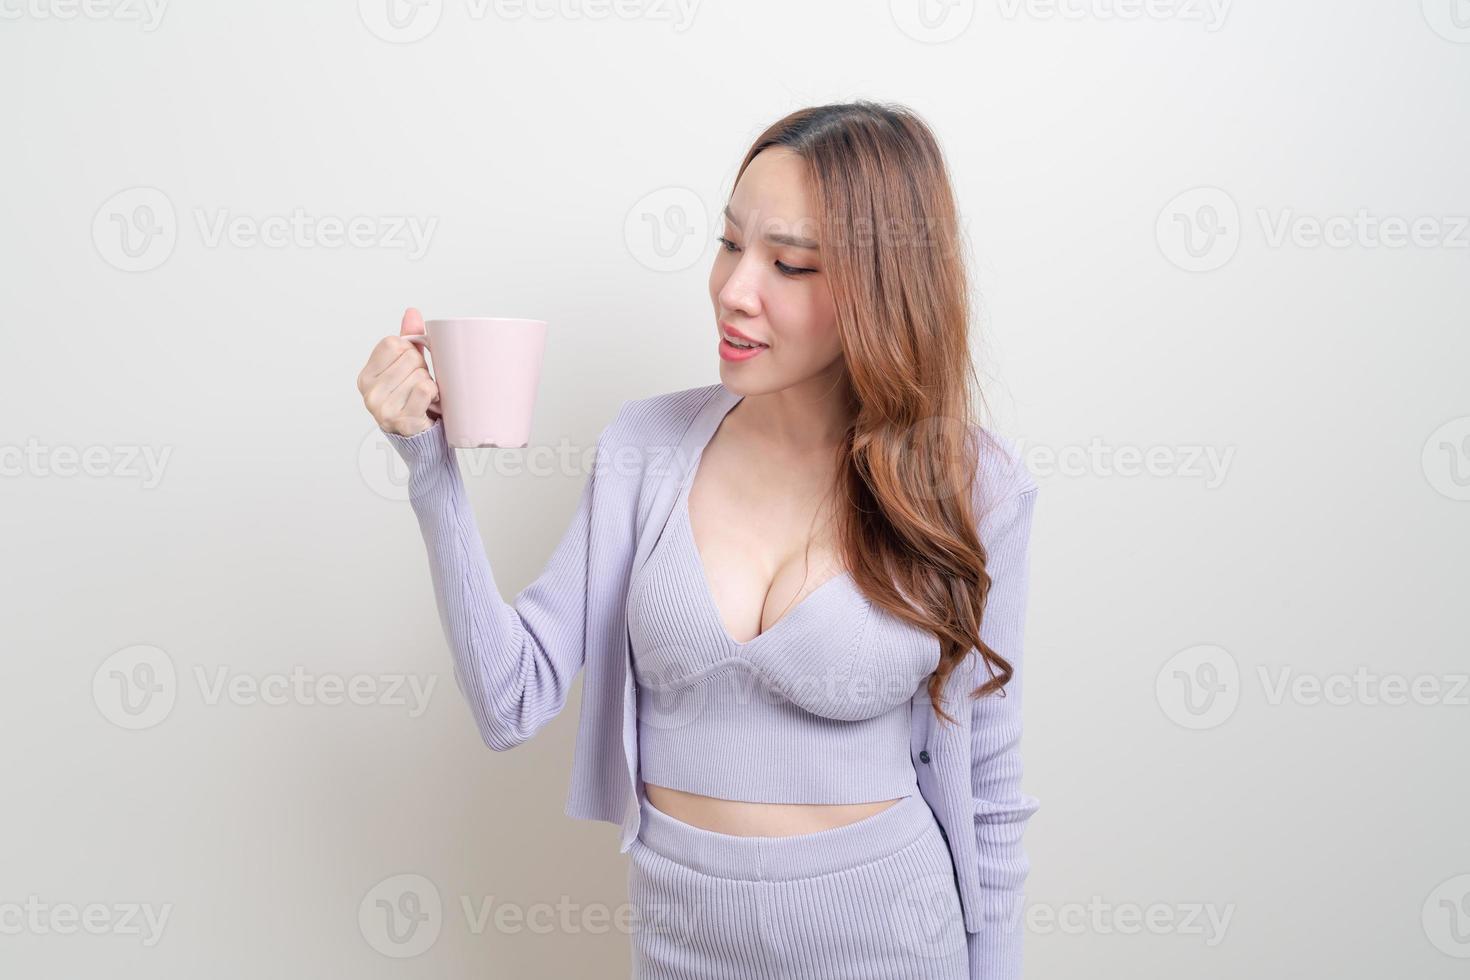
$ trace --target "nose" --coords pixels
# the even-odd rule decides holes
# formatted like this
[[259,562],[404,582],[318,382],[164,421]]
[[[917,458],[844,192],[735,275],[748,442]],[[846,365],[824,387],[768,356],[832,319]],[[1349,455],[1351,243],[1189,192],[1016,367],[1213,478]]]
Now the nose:
[[747,260],[749,256],[742,256],[719,291],[718,296],[721,307],[728,313],[739,312],[749,317],[759,316],[760,305],[758,285],[754,267]]

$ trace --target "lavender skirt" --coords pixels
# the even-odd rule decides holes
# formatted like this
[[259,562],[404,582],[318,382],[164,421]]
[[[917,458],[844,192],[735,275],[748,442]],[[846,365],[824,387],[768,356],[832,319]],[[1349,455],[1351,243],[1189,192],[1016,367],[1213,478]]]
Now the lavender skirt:
[[637,980],[749,980],[756,978],[818,980],[968,980],[968,953],[952,860],[936,819],[922,795],[914,794],[873,815],[840,827],[802,835],[767,837],[729,835],[701,829],[673,818],[642,798],[640,835],[631,844],[628,882],[633,914],[633,977]]

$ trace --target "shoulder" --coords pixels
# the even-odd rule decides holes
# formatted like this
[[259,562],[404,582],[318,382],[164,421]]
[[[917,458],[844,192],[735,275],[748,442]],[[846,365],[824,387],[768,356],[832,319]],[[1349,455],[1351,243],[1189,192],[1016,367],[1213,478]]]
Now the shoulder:
[[602,441],[610,447],[668,445],[676,444],[696,418],[701,410],[724,387],[718,383],[681,389],[623,402],[601,436]]
[[1020,495],[1037,492],[1038,486],[1026,463],[1020,444],[1017,440],[977,424],[971,424],[970,431],[976,446],[977,467],[973,490],[977,517],[981,519],[1002,504]]

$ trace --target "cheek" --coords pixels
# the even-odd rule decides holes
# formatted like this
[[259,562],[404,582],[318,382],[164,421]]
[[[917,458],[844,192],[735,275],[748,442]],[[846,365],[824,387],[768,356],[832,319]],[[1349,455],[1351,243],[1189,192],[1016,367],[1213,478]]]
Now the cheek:
[[830,301],[815,289],[806,289],[784,295],[779,299],[770,301],[767,308],[773,323],[778,324],[778,333],[789,337],[788,349],[795,355],[799,349],[799,356],[802,361],[825,365],[843,353],[835,316],[835,310]]

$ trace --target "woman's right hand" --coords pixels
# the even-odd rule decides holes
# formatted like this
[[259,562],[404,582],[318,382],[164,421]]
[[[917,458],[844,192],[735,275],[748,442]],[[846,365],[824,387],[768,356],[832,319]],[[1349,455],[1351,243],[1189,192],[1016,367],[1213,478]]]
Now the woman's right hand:
[[399,334],[386,336],[377,343],[356,382],[367,409],[382,430],[404,436],[412,436],[431,427],[440,416],[438,386],[430,374],[422,348],[404,338],[409,335],[424,335],[425,329],[421,313],[415,308],[408,308],[403,317]]

